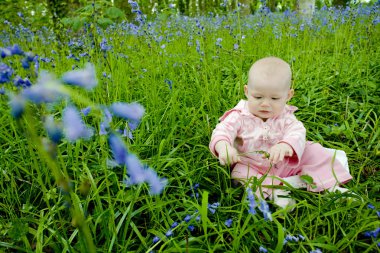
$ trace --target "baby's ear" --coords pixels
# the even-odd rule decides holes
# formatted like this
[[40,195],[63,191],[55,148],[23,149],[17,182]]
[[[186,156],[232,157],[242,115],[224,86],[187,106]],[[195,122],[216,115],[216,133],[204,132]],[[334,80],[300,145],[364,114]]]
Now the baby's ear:
[[248,85],[244,85],[244,93],[247,98],[248,96]]
[[287,101],[288,101],[293,97],[294,93],[294,89],[289,89],[288,94]]

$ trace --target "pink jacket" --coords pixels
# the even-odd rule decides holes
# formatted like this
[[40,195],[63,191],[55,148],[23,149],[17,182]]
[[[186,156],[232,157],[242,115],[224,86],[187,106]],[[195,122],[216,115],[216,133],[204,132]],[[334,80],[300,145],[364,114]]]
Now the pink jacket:
[[298,167],[306,144],[306,130],[302,123],[296,119],[293,113],[298,109],[294,106],[286,105],[282,114],[276,117],[268,119],[266,122],[250,113],[248,109],[246,100],[241,100],[234,108],[228,111],[220,118],[220,122],[213,131],[209,147],[212,153],[216,156],[215,146],[218,141],[225,140],[235,147],[242,156],[240,158],[242,163],[255,167],[261,171],[266,171],[270,165],[268,159],[263,158],[263,154],[257,153],[257,151],[268,151],[274,145],[280,142],[284,142],[288,144],[293,148],[294,152],[293,156],[276,165],[278,169],[286,167]]

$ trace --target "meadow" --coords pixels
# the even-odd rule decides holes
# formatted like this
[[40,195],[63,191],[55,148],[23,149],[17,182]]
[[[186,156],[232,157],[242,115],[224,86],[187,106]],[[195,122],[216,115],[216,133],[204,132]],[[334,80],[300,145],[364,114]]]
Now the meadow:
[[[4,22],[1,29],[0,104],[0,252],[380,252],[380,201],[380,49],[380,4],[344,8],[324,8],[317,10],[312,18],[303,17],[293,12],[271,13],[264,9],[254,15],[241,17],[237,11],[224,16],[211,14],[199,17],[188,17],[165,13],[150,19],[137,15],[135,20],[112,25],[105,29],[88,24],[76,31],[63,27],[61,32],[62,42],[57,41],[53,33],[46,27],[34,27],[21,17],[15,22]],[[266,56],[278,56],[292,65],[295,95],[289,103],[299,108],[295,115],[305,124],[308,139],[329,148],[345,150],[353,179],[345,186],[352,191],[345,193],[312,193],[302,189],[291,189],[291,196],[298,201],[293,212],[277,209],[269,199],[271,221],[258,208],[256,214],[250,213],[246,190],[231,183],[229,167],[219,165],[208,149],[211,133],[221,115],[244,97],[243,86],[247,80],[247,72],[253,61]],[[150,174],[144,178],[134,175],[134,164],[138,172]],[[119,107],[130,111],[127,115]]]

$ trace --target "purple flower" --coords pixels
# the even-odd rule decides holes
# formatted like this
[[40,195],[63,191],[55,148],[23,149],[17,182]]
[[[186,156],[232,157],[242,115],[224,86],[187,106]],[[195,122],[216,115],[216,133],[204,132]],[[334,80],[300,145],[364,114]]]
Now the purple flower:
[[67,72],[62,76],[62,81],[67,84],[72,85],[79,86],[89,90],[93,89],[97,84],[97,80],[95,72],[95,69],[93,65],[89,63],[87,63],[85,69],[79,70],[75,70]]
[[118,135],[114,134],[110,134],[110,135],[108,138],[108,142],[113,154],[114,159],[118,165],[124,165],[126,162],[127,157],[128,153],[127,147],[125,145],[123,141]]
[[224,224],[228,227],[231,227],[233,221],[230,217],[230,219],[227,219]]
[[11,68],[7,65],[3,63],[0,63],[0,83],[5,83],[9,82],[11,77],[13,73],[13,69]]
[[187,228],[188,230],[192,232],[193,230],[194,232],[195,227],[193,225],[189,225]]
[[136,102],[128,104],[128,103],[119,102],[115,102],[110,106],[110,110],[114,113],[113,114],[119,117],[137,122],[139,122],[143,115],[145,111],[143,106]]
[[8,56],[11,56],[12,54],[11,50],[7,48],[1,48],[1,58],[4,58]]
[[377,238],[380,231],[380,227],[372,231],[368,231],[363,234],[367,237],[370,237]]
[[100,124],[100,130],[99,134],[101,135],[105,135],[109,132],[107,132],[107,128],[109,128],[110,124],[112,121],[112,116],[108,109],[107,108],[103,108],[103,120]]
[[73,106],[68,106],[64,109],[63,114],[63,123],[65,136],[69,141],[73,142],[81,138],[88,139],[93,136],[93,130],[85,125],[77,109]]
[[63,130],[60,124],[58,124],[54,121],[54,117],[51,115],[50,115],[46,117],[44,122],[44,126],[48,136],[53,142],[58,144],[62,138],[63,136]]
[[261,246],[259,248],[259,252],[265,253],[269,252],[268,251],[265,247]]
[[309,252],[310,253],[322,253],[322,251],[320,249],[316,248],[316,249]]
[[255,209],[257,205],[256,200],[255,202],[255,197],[253,193],[251,188],[247,188],[247,196],[249,203],[249,213],[254,215],[255,213],[256,215],[256,211]]

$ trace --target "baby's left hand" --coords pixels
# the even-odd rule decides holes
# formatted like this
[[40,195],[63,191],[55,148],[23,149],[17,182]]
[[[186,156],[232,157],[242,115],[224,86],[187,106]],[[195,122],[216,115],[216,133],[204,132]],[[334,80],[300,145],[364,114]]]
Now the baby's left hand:
[[270,148],[269,153],[269,161],[274,164],[276,164],[284,160],[284,157],[289,157],[293,156],[293,150],[291,146],[286,143],[278,143]]

